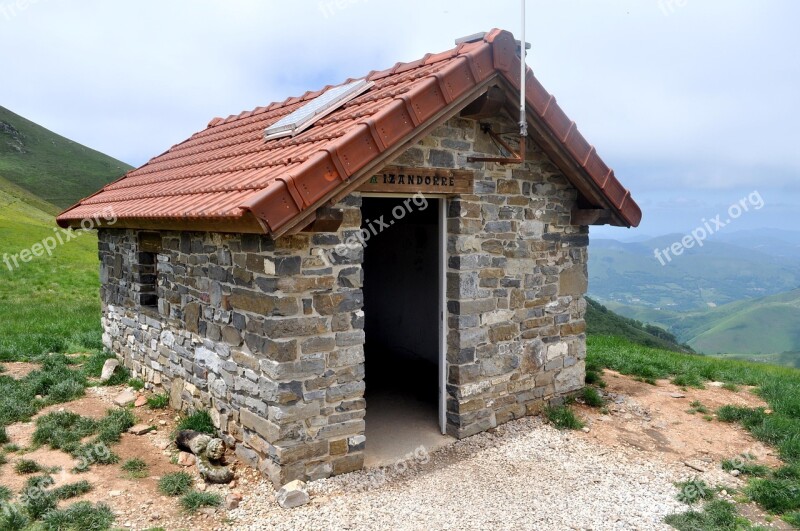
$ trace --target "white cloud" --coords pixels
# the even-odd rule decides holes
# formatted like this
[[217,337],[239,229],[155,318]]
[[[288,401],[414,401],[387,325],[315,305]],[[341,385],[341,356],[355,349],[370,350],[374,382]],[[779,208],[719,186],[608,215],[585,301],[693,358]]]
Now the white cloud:
[[[518,33],[518,0],[452,0],[448,1],[314,0],[286,2],[190,0],[121,2],[40,0],[8,17],[0,8],[1,104],[66,136],[134,164],[140,164],[205,126],[211,117],[230,115],[377,69],[451,47],[454,38],[499,26]],[[528,40],[534,44],[528,63],[628,187],[638,194],[671,193],[676,186],[700,190],[723,190],[757,182],[767,186],[795,186],[800,168],[800,130],[795,126],[800,116],[800,64],[796,60],[799,3],[787,0],[757,3],[744,0],[687,0],[683,3],[664,0],[560,0],[559,2],[528,1]],[[666,17],[659,5],[675,5]],[[0,0],[0,7],[15,4],[16,0]]]

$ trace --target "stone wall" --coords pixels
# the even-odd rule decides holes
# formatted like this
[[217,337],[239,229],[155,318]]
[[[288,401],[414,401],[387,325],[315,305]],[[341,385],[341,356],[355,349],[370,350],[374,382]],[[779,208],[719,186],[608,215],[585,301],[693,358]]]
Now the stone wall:
[[186,410],[209,409],[214,422],[241,459],[269,475],[277,485],[295,478],[314,479],[361,468],[363,462],[365,402],[363,398],[364,380],[361,248],[353,248],[344,253],[329,252],[360,226],[360,197],[351,197],[336,207],[344,210],[344,223],[337,233],[303,234],[274,240],[256,235],[162,232],[157,257],[158,308],[138,296],[142,286],[141,263],[153,245],[153,233],[106,229],[99,231],[103,307],[104,345],[121,356],[125,365],[137,375],[169,392],[173,408]]
[[[475,153],[502,156],[476,121],[454,118],[402,155],[396,164],[408,166],[431,166],[474,170],[476,178],[474,193],[449,200],[447,286],[448,326],[448,433],[461,439],[512,419],[538,412],[544,403],[559,403],[564,396],[584,386],[585,360],[585,294],[587,287],[588,227],[570,226],[570,214],[578,192],[532,141],[527,142],[527,164],[504,166],[492,163],[467,163],[467,156]],[[516,131],[516,126],[510,119],[490,121],[494,131]]]
[[[362,468],[365,443],[364,356],[362,247],[340,247],[360,228],[360,197],[355,193],[336,207],[344,210],[344,223],[337,232],[294,235],[276,240],[254,235],[162,232],[104,229],[100,233],[104,342],[134,373],[170,393],[172,406],[180,410],[209,409],[215,424],[241,459],[268,474],[277,485],[296,478],[314,479]],[[449,198],[447,286],[448,328],[447,430],[459,439],[538,410],[544,404],[557,402],[583,385],[585,349],[584,325],[588,229],[570,225],[570,213],[578,193],[532,142],[525,167],[465,162],[469,154],[499,155],[476,121],[454,118],[400,157],[392,164],[470,169],[476,172],[475,194]],[[497,131],[513,130],[516,126],[510,120],[493,122]],[[157,278],[150,271],[156,257]],[[151,294],[157,288],[157,307]]]

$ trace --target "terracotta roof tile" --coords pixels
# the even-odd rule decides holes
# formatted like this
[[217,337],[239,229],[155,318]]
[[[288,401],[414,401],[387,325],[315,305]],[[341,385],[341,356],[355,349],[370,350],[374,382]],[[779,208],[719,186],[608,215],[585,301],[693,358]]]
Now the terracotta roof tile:
[[[460,43],[457,47],[381,71],[372,71],[365,77],[375,85],[294,137],[264,140],[265,129],[333,86],[230,116],[212,119],[206,128],[69,209],[56,218],[61,226],[74,225],[109,208],[128,226],[152,226],[152,220],[169,224],[171,220],[212,220],[233,222],[247,219],[247,226],[275,232],[289,225],[362,176],[358,173],[402,148],[411,136],[492,77],[501,77],[514,88],[519,89],[519,60],[512,34],[495,29],[477,41]],[[584,173],[567,177],[588,180],[596,187],[625,225],[636,226],[641,218],[640,209],[607,166],[529,69],[526,80],[526,98],[532,114],[545,126]]]

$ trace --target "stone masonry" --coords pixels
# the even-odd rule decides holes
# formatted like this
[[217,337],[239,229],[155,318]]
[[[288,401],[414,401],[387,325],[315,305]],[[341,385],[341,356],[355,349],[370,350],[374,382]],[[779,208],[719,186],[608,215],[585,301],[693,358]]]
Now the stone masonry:
[[[303,233],[274,240],[259,235],[101,229],[99,233],[103,312],[104,342],[134,373],[170,393],[172,407],[183,410],[209,409],[216,427],[240,459],[268,475],[277,486],[294,479],[311,480],[362,468],[365,443],[363,272],[363,248],[340,246],[359,230],[361,197],[353,193],[334,208],[343,209],[344,222],[336,233]],[[397,165],[472,169],[476,176],[474,195],[449,197],[447,287],[448,359],[447,416],[449,433],[461,439],[523,415],[537,413],[543,404],[554,403],[583,386],[585,349],[584,296],[587,285],[588,227],[570,226],[570,213],[578,194],[542,151],[529,141],[526,167],[467,163],[467,155],[483,153],[493,157],[498,153],[476,121],[454,118],[391,163]],[[512,121],[495,121],[495,130],[514,129]]]

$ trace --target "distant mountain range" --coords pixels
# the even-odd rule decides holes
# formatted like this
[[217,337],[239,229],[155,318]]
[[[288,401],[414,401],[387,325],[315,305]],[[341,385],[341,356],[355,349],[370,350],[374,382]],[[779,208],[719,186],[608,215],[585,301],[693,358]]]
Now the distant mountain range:
[[0,106],[0,177],[39,198],[61,209],[68,207],[124,174],[131,166],[52,132]]
[[592,240],[590,247],[590,294],[610,309],[635,320],[657,324],[675,335],[679,343],[686,343],[699,352],[710,354],[728,353],[733,355],[763,359],[800,366],[800,294],[800,231],[760,229],[718,234],[706,241],[703,246],[690,249],[663,266],[654,255],[654,249],[663,249],[682,238],[678,234],[638,241]]

